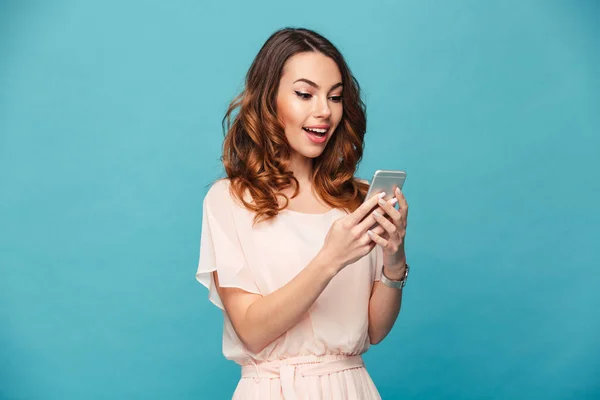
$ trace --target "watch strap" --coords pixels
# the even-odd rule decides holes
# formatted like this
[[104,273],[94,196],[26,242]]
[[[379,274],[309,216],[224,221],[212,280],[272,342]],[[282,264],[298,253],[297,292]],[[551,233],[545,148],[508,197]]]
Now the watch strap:
[[382,267],[382,271],[380,280],[382,284],[392,288],[402,289],[406,284],[408,276],[409,270],[409,266],[407,263],[406,267],[405,274],[402,280],[393,280],[388,278],[385,274],[383,270],[383,265]]

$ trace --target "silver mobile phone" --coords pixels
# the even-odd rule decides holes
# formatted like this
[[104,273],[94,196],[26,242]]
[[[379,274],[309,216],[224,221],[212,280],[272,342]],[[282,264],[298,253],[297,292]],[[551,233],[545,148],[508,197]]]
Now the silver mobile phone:
[[365,198],[365,201],[369,199],[373,194],[383,191],[386,193],[384,199],[390,199],[395,196],[394,192],[396,187],[402,189],[407,175],[405,171],[399,170],[377,170],[374,174],[372,180],[371,180],[369,189]]

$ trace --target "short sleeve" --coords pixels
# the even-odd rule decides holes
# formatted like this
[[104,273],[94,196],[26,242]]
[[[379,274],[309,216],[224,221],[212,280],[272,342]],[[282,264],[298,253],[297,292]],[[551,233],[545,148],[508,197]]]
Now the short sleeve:
[[260,294],[260,293],[248,267],[239,238],[235,223],[231,200],[227,198],[229,194],[228,189],[219,182],[208,191],[203,203],[202,228],[201,232],[199,262],[196,274],[196,279],[209,290],[209,300],[224,311],[224,307],[218,293],[212,272],[217,270],[220,287],[235,287],[253,293]]

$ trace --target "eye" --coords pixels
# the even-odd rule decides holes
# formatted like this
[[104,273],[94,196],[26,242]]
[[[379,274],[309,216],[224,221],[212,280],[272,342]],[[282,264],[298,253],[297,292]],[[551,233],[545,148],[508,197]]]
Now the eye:
[[330,98],[333,102],[338,103],[342,101],[342,97],[341,95],[339,96],[331,96]]
[[298,97],[302,98],[303,100],[307,100],[311,98],[312,97],[311,94],[307,93],[299,92],[300,91],[295,91]]

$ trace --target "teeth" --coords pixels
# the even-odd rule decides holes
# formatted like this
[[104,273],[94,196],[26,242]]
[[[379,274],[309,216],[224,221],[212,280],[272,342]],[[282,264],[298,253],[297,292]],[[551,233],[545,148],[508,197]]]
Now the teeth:
[[320,129],[312,128],[314,129],[308,128],[304,128],[304,129],[315,133],[322,134],[326,133],[327,131],[327,129]]

